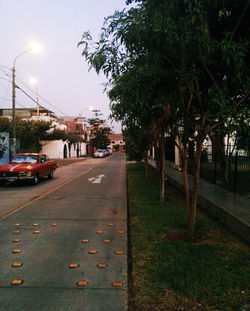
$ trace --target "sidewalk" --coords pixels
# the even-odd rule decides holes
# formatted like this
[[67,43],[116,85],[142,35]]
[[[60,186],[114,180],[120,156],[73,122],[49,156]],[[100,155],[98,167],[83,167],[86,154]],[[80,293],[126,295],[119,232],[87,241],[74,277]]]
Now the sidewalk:
[[[250,200],[238,194],[233,193],[222,188],[214,184],[205,181],[200,178],[198,193],[198,203],[200,207],[210,214],[222,224],[226,226],[229,230],[235,233],[245,240],[250,242]],[[166,175],[170,182],[174,184],[179,188],[184,191],[183,179],[182,178],[182,173],[170,167],[166,167]],[[192,176],[189,175],[189,179],[190,189],[192,192]],[[151,160],[150,165],[155,166],[155,162]]]

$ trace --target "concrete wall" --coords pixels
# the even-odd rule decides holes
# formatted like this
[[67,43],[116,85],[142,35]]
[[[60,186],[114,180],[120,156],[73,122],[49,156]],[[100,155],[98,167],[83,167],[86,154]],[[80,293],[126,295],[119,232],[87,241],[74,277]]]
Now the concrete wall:
[[86,143],[80,143],[80,156],[86,156],[87,154],[87,150]]
[[[51,141],[40,141],[41,145],[42,143],[42,148],[41,152],[46,154],[47,155],[51,158],[58,159],[81,156],[86,156],[87,154],[86,147],[86,143],[79,143],[79,144],[77,148],[77,144],[70,144],[66,141],[60,140],[55,140]],[[79,149],[78,153],[77,149]],[[65,153],[66,150],[66,155]]]
[[64,158],[64,148],[66,148],[67,152],[67,156],[65,157],[69,157],[69,153],[68,144],[66,141],[60,140],[54,140],[52,141],[40,141],[41,145],[42,143],[42,148],[41,153],[44,153],[50,157],[48,158],[60,159]]

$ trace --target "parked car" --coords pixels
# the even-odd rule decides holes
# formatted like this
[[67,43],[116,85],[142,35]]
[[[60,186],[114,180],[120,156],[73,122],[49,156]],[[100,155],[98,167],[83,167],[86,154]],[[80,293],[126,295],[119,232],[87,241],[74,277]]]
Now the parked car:
[[99,158],[104,158],[106,155],[106,150],[104,149],[99,149],[94,153],[94,157]]
[[109,155],[112,155],[112,147],[107,147],[107,148]]
[[45,176],[49,178],[53,178],[54,172],[58,166],[54,160],[49,160],[48,156],[44,154],[36,153],[20,153],[14,155],[10,163],[0,167],[0,183],[4,184],[7,182],[13,183],[19,181],[29,181],[36,185],[39,181],[39,180]]

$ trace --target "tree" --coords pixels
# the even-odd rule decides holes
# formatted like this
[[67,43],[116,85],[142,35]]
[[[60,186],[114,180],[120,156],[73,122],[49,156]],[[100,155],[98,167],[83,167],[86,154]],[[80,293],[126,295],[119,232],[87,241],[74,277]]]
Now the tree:
[[[192,132],[196,134],[193,138],[196,146],[195,159],[195,170],[193,184],[192,201],[188,211],[189,220],[187,234],[188,239],[193,237],[196,212],[199,177],[200,163],[203,142],[208,134],[224,125],[229,120],[230,116],[239,114],[241,104],[245,102],[249,94],[249,81],[248,56],[249,53],[246,48],[246,42],[234,36],[238,22],[242,16],[242,11],[250,5],[245,1],[241,1],[242,9],[236,24],[233,24],[233,30],[218,27],[214,34],[211,13],[217,13],[217,19],[221,19],[221,13],[223,9],[221,0],[215,3],[198,1],[190,1],[186,8],[186,25],[189,27],[183,32],[189,34],[184,41],[185,50],[185,54],[181,55],[184,66],[184,76],[188,77],[184,83],[187,102],[184,119],[184,129],[183,142],[185,147],[186,141],[185,137],[192,138]],[[230,9],[232,10],[236,2],[231,0]],[[194,126],[193,131],[189,131],[193,121]],[[230,19],[230,13],[224,17]]]
[[[240,27],[245,24],[249,15],[249,2],[245,0],[229,0],[226,7],[223,1],[180,0],[176,1],[145,0],[137,1],[140,5],[127,11],[117,12],[107,19],[102,30],[101,40],[93,45],[90,33],[85,33],[80,44],[84,44],[83,55],[91,67],[98,72],[102,70],[109,80],[111,107],[114,117],[123,121],[124,125],[130,126],[133,121],[135,125],[144,127],[147,123],[152,135],[152,142],[159,148],[161,156],[161,191],[160,198],[164,200],[165,150],[165,139],[167,131],[179,136],[181,143],[179,147],[183,155],[183,176],[185,184],[188,220],[187,233],[187,239],[193,238],[196,215],[200,165],[203,140],[213,131],[222,128],[232,115],[238,115],[241,105],[245,103],[249,95],[249,33]],[[194,171],[192,196],[190,203],[187,173],[187,158],[191,145],[190,140],[194,144],[195,150],[193,160]]]
[[92,147],[99,149],[106,149],[107,145],[109,145],[109,141],[108,136],[110,134],[111,130],[107,125],[106,127],[106,120],[102,119],[101,118],[102,115],[99,110],[94,110],[94,115],[93,117],[88,119],[88,123],[90,124],[90,129],[89,127],[90,133],[90,143]]
[[[135,122],[145,128],[145,120],[148,127],[152,134],[149,136],[154,137],[154,145],[160,148],[161,162],[161,183],[160,198],[164,201],[165,183],[165,126],[169,113],[169,97],[168,88],[171,88],[171,82],[170,75],[163,74],[168,66],[162,56],[165,53],[159,53],[162,43],[161,38],[157,37],[158,29],[158,25],[154,23],[153,28],[146,25],[152,25],[151,21],[152,17],[144,10],[139,7],[127,11],[117,12],[112,16],[106,19],[100,41],[94,44],[89,33],[84,33],[82,40],[79,44],[84,46],[82,54],[88,62],[90,67],[95,69],[98,73],[102,70],[109,80],[109,85],[111,89],[109,93],[112,102],[111,107],[113,117],[123,121],[124,126],[128,126],[131,122]],[[160,12],[163,6],[167,6],[158,1],[159,6],[153,7],[156,11],[155,15]],[[166,39],[163,46],[167,46]]]
[[106,132],[101,130],[98,130],[95,137],[90,140],[90,143],[92,147],[94,147],[98,149],[106,149],[107,145],[109,145],[109,140]]
[[[20,140],[20,146],[22,151],[36,152],[40,151],[41,147],[39,141],[45,137],[47,132],[51,127],[51,122],[41,121],[24,120],[17,118],[16,123],[17,136]],[[11,138],[11,129],[12,123],[10,122],[12,121],[7,118],[0,118],[0,132],[3,131],[9,132]]]
[[[66,131],[55,128],[52,128],[51,122],[44,121],[40,120],[41,121],[33,120],[26,120],[17,118],[16,122],[17,136],[20,140],[20,145],[21,151],[26,152],[24,151],[31,152],[41,152],[41,147],[40,140],[57,140],[61,139],[64,140],[68,140],[72,143],[77,143],[83,141],[80,135],[76,133],[67,133]],[[9,132],[11,136],[11,121],[7,118],[0,118],[0,132]]]

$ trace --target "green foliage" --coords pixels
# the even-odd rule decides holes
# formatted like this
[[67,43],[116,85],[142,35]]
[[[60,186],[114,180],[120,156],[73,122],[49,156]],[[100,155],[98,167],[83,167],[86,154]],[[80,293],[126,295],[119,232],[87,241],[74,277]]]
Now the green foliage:
[[[20,140],[20,146],[22,151],[37,152],[41,150],[40,140],[58,140],[62,139],[64,141],[68,139],[71,143],[76,143],[82,141],[82,138],[78,134],[72,133],[66,133],[66,131],[60,130],[56,128],[52,129],[51,122],[43,121],[28,120],[16,119],[16,126],[17,136]],[[0,132],[9,132],[11,136],[11,129],[12,125],[11,121],[7,118],[0,118]]]
[[63,141],[67,140],[68,136],[66,131],[64,130],[62,130],[54,128],[52,132],[51,130],[50,132],[45,134],[43,138],[45,140],[63,140]]
[[120,147],[119,145],[114,145],[113,148],[115,152],[118,152]]
[[70,142],[71,143],[76,143],[83,142],[83,140],[81,136],[79,134],[75,133],[69,133],[67,134],[67,138]]
[[126,153],[128,157],[129,160],[134,160],[138,162],[147,158],[147,154],[149,149],[150,149],[150,139],[149,132],[146,136],[145,130],[139,126],[133,125],[130,126],[123,131],[123,135],[126,145],[125,144]]
[[6,132],[11,133],[11,122],[9,118],[5,118],[1,117],[0,120],[0,132]]
[[107,145],[109,145],[109,141],[107,133],[105,130],[99,129],[96,133],[95,137],[90,140],[90,142],[91,146],[96,148],[99,149],[106,149]]
[[[134,125],[143,128],[144,139],[150,138],[150,145],[157,146],[161,151],[165,143],[166,133],[171,133],[174,137],[179,136],[183,147],[191,140],[195,142],[197,148],[212,131],[221,129],[231,116],[235,117],[241,115],[242,105],[248,106],[250,90],[250,39],[249,27],[250,13],[248,0],[218,0],[214,1],[192,0],[186,1],[180,0],[174,1],[150,0],[138,1],[128,0],[127,3],[138,2],[137,6],[120,12],[116,12],[105,20],[99,42],[93,42],[90,33],[84,33],[79,45],[84,47],[82,53],[90,68],[94,68],[98,73],[102,71],[109,80],[108,93],[111,103],[112,117],[123,122],[124,127],[131,131]],[[135,141],[132,135],[128,135],[127,145],[133,146]],[[142,149],[137,155],[144,153],[144,144],[138,141],[138,147]],[[197,164],[200,160],[198,151],[197,158],[193,157]],[[198,169],[199,165],[191,164]],[[195,176],[200,175],[197,170]]]
[[22,151],[36,152],[40,152],[41,146],[39,142],[46,134],[47,130],[49,130],[51,126],[51,122],[39,121],[35,121],[17,120],[16,125],[16,130],[17,136],[20,140],[20,147]]

